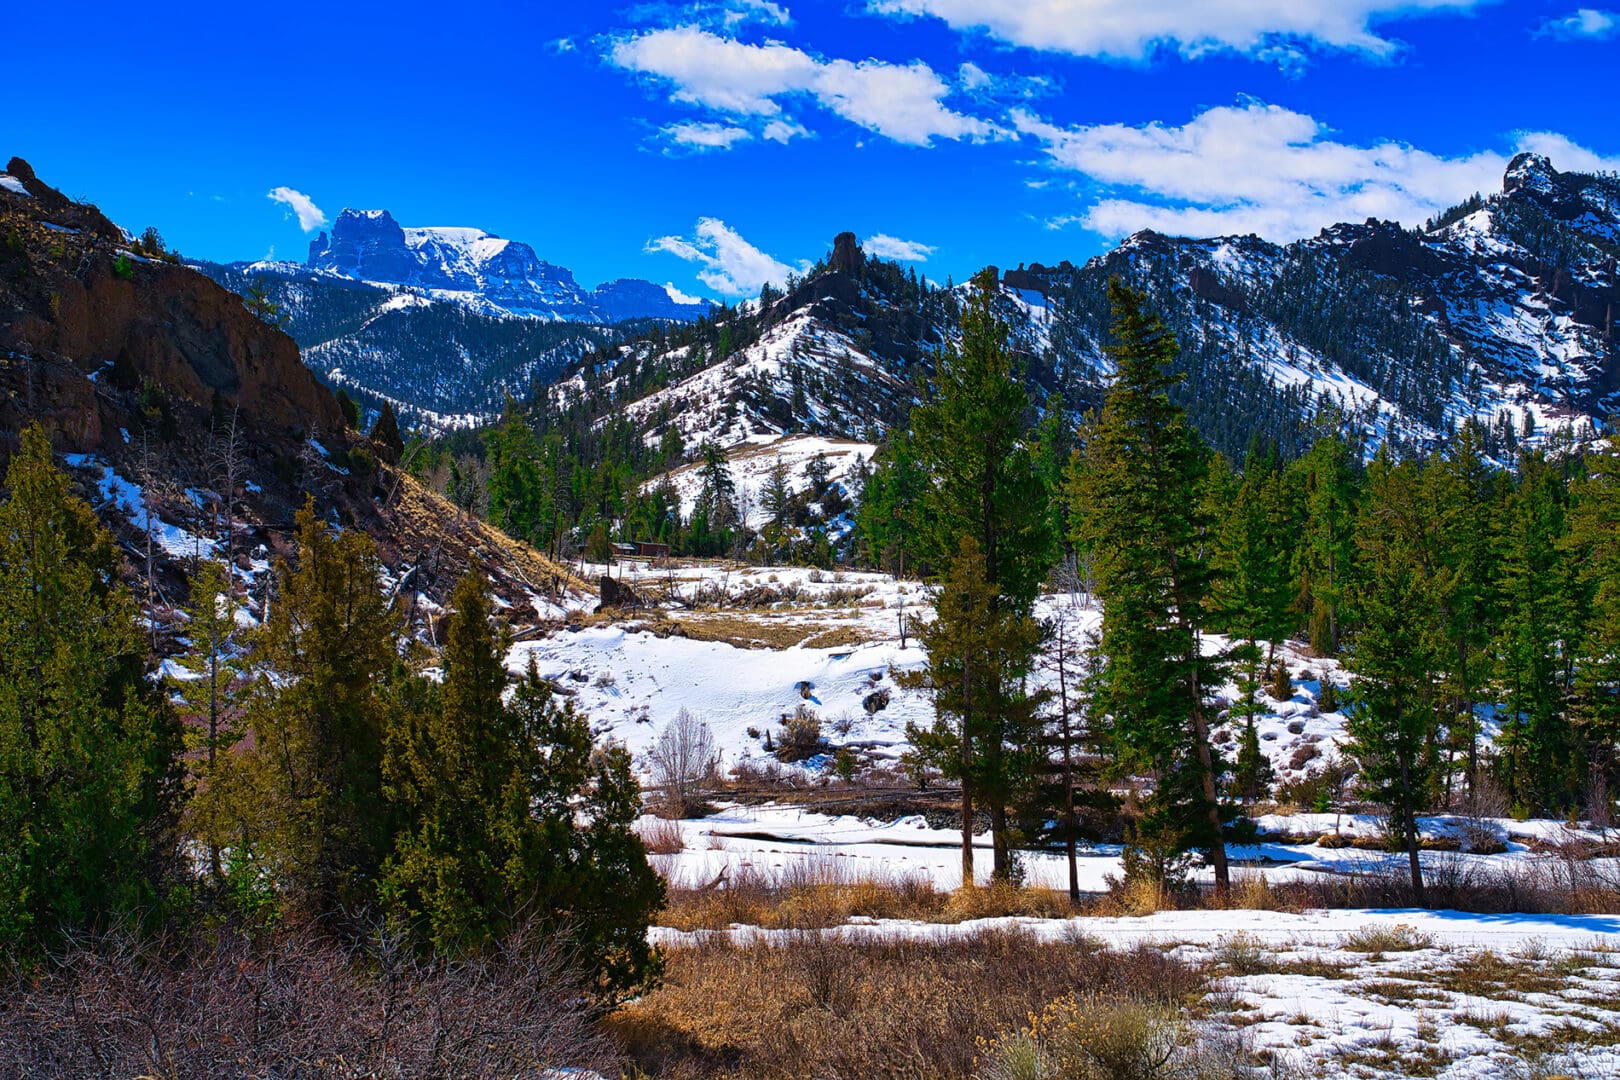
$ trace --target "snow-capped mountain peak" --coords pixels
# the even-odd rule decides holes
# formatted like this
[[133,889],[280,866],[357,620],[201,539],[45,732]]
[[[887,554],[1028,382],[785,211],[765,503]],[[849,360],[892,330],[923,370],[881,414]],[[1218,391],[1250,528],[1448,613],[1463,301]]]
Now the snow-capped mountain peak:
[[665,289],[648,282],[622,278],[591,291],[582,287],[569,269],[541,259],[530,245],[475,228],[455,226],[402,227],[387,210],[344,209],[333,224],[329,235],[323,232],[311,243],[307,267],[360,281],[422,289],[434,297],[463,304],[483,313],[575,322],[606,323],[632,318],[693,319],[709,311],[708,301],[674,297]]

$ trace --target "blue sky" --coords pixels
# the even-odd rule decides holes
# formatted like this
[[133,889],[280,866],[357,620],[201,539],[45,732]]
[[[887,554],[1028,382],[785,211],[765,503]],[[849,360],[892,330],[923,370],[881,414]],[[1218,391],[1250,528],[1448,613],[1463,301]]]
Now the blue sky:
[[473,3],[78,4],[66,28],[62,11],[29,3],[8,11],[0,44],[8,86],[0,113],[0,155],[27,157],[46,181],[97,203],[130,229],[154,225],[186,255],[210,259],[303,258],[315,230],[344,207],[389,208],[403,225],[471,225],[532,244],[542,257],[572,268],[586,286],[618,276],[644,277],[694,293],[733,299],[819,256],[843,228],[938,279],[1026,261],[1084,260],[1140,227],[1200,235],[1247,231],[1286,241],[1338,220],[1390,217],[1413,223],[1479,189],[1493,190],[1516,149],[1542,149],[1562,168],[1620,168],[1620,12],[1571,2],[1443,0],[728,0],[716,2]]

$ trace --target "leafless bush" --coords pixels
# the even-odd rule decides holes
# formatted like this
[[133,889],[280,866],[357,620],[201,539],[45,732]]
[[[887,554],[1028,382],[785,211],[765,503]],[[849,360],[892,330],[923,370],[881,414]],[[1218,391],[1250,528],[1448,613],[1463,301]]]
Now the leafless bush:
[[662,797],[657,808],[664,817],[683,817],[696,802],[704,787],[712,781],[718,760],[712,733],[707,724],[684,707],[665,727],[648,753],[648,760]]
[[533,937],[520,937],[486,956],[455,963],[424,961],[395,938],[380,935],[367,949],[351,952],[302,930],[260,944],[232,931],[183,939],[112,934],[72,942],[38,972],[10,975],[0,1006],[0,1078],[271,1077],[313,1078],[506,1077],[577,1067],[615,1076],[615,1051],[593,1026],[560,949]]
[[685,843],[679,823],[672,820],[660,818],[648,820],[637,828],[637,832],[649,853],[662,855],[679,853],[685,849]]
[[1316,877],[1273,887],[1290,908],[1396,908],[1418,906],[1482,913],[1575,914],[1609,913],[1620,908],[1620,882],[1602,861],[1552,859],[1487,866],[1480,859],[1442,856],[1425,860],[1425,890],[1421,905],[1413,893],[1409,876],[1402,865],[1374,872]]

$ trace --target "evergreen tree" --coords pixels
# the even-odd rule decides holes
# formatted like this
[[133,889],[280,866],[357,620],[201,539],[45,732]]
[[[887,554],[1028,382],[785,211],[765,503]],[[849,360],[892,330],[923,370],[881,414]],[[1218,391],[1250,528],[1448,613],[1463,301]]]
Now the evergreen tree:
[[873,471],[863,487],[856,520],[856,530],[869,563],[901,577],[922,572],[923,566],[919,535],[927,530],[920,527],[924,492],[928,480],[918,462],[909,431],[893,431],[875,454]]
[[630,826],[638,812],[638,791],[622,751],[594,752],[585,718],[555,703],[533,672],[508,705],[504,698],[503,642],[492,625],[487,582],[474,570],[457,585],[443,653],[444,683],[419,697],[421,705],[389,730],[383,787],[401,825],[380,886],[392,912],[413,924],[436,950],[452,954],[476,951],[532,918],[571,935],[603,992],[627,991],[655,971],[655,957],[645,946],[645,927],[663,895]]
[[1423,890],[1416,817],[1432,787],[1432,766],[1425,751],[1434,727],[1443,642],[1435,577],[1427,564],[1415,469],[1396,465],[1381,453],[1369,475],[1368,496],[1356,539],[1365,574],[1356,592],[1361,625],[1350,648],[1346,666],[1355,676],[1346,713],[1350,753],[1359,766],[1361,790],[1368,799],[1388,808],[1408,857],[1413,893],[1421,903]]
[[[907,729],[917,759],[962,786],[961,812],[963,884],[975,881],[972,850],[974,796],[988,809],[1006,808],[1034,777],[1036,739],[1030,737],[1011,747],[1002,741],[1006,731],[1029,731],[1037,725],[1036,711],[1046,696],[1024,694],[1021,684],[1039,649],[1043,630],[1030,614],[1008,605],[986,574],[986,565],[975,536],[965,535],[934,600],[935,618],[917,629],[917,640],[930,656],[927,669],[899,675],[901,686],[926,690],[932,698],[937,719],[928,729],[910,723]],[[1004,836],[992,836],[997,846],[993,875],[1005,879],[1010,873],[1010,847],[1003,853]],[[1023,668],[1008,670],[1008,663],[1021,663]]]
[[1142,833],[1208,851],[1220,890],[1230,885],[1216,782],[1219,768],[1209,741],[1209,695],[1219,683],[1219,664],[1204,655],[1201,643],[1209,588],[1204,517],[1199,492],[1207,470],[1207,452],[1168,393],[1179,379],[1170,370],[1179,350],[1174,336],[1159,317],[1145,310],[1145,296],[1114,280],[1108,289],[1114,313],[1110,354],[1116,368],[1105,404],[1084,433],[1069,483],[1076,544],[1091,554],[1104,620],[1098,709],[1110,719],[1120,765],[1151,769],[1157,784],[1141,827]]
[[1557,549],[1564,534],[1567,491],[1561,476],[1541,453],[1526,453],[1521,458],[1519,483],[1504,507],[1497,532],[1500,546],[1497,581],[1503,609],[1495,643],[1496,684],[1502,699],[1503,728],[1498,740],[1510,797],[1533,809],[1569,806],[1576,795],[1582,771],[1577,766],[1573,733],[1565,707],[1569,671],[1564,654],[1564,634],[1574,624],[1568,568]]
[[227,834],[214,839],[259,867],[278,890],[290,912],[345,928],[371,906],[377,872],[392,843],[390,824],[382,802],[382,749],[390,676],[396,666],[397,614],[382,592],[378,557],[372,540],[360,530],[335,531],[316,518],[311,501],[298,514],[297,569],[281,561],[277,568],[278,595],[258,639],[254,658],[261,675],[248,704],[248,721],[254,736],[251,752],[240,757],[228,776],[230,812],[220,821]]
[[381,456],[383,460],[391,464],[398,464],[402,458],[404,447],[396,415],[390,402],[384,401],[369,436],[382,451]]
[[1575,720],[1588,758],[1591,787],[1588,811],[1596,822],[1607,822],[1610,816],[1611,790],[1620,750],[1620,435],[1611,435],[1604,446],[1587,455],[1588,474],[1576,485],[1571,526],[1563,546],[1577,566],[1586,588],[1590,590],[1590,614],[1577,645]]
[[772,466],[762,493],[763,507],[769,518],[771,524],[780,527],[785,523],[792,508],[793,500],[793,493],[788,481],[785,463],[778,458]]
[[1353,534],[1358,478],[1357,461],[1348,443],[1335,434],[1319,438],[1296,466],[1304,494],[1304,519],[1295,567],[1300,605],[1309,620],[1311,646],[1319,655],[1336,656],[1341,640],[1345,598],[1354,576],[1355,539]]
[[1267,795],[1274,777],[1274,771],[1269,759],[1262,749],[1255,722],[1255,714],[1251,711],[1244,716],[1244,723],[1234,767],[1233,786],[1246,807]]
[[346,427],[353,429],[359,428],[359,407],[345,389],[339,388],[336,393],[336,399]]
[[[1030,446],[1029,404],[1017,361],[1008,347],[1009,328],[994,312],[999,286],[992,270],[978,274],[962,323],[961,343],[947,348],[936,365],[934,399],[912,412],[912,438],[919,464],[930,481],[922,493],[921,546],[943,581],[937,603],[948,606],[959,602],[951,594],[958,584],[977,590],[953,563],[959,556],[982,560],[982,581],[989,597],[985,623],[1010,628],[1030,622],[1033,603],[1052,561],[1055,543],[1047,510],[1051,496],[1033,462]],[[959,758],[976,764],[962,776],[964,815],[964,864],[971,862],[971,803],[981,792],[991,819],[995,877],[1005,880],[1012,872],[1007,800],[1017,786],[1017,761],[1038,739],[1036,715],[1021,687],[1038,647],[1040,637],[1008,632],[996,661],[976,676],[983,693],[970,700],[969,717],[953,728],[942,713],[940,731],[980,745],[959,747]],[[948,666],[957,661],[930,652],[930,662]]]
[[1478,724],[1475,709],[1481,689],[1488,684],[1488,648],[1496,617],[1493,516],[1495,512],[1495,475],[1481,455],[1482,433],[1478,423],[1468,421],[1445,454],[1433,457],[1424,471],[1424,501],[1436,518],[1441,612],[1448,647],[1445,664],[1448,705],[1446,719],[1452,729],[1451,747],[1464,749],[1470,793],[1478,778]]
[[[215,560],[202,560],[189,579],[190,595],[185,610],[188,648],[178,661],[186,676],[173,680],[173,685],[193,726],[188,729],[188,743],[202,754],[197,770],[207,785],[205,793],[197,797],[194,810],[206,816],[210,812],[214,786],[222,771],[221,754],[227,753],[241,735],[238,724],[244,692],[244,633],[236,618],[239,610],[223,565]],[[217,880],[223,875],[218,844],[209,844],[210,865]]]
[[67,478],[54,467],[48,435],[37,424],[25,429],[6,475],[7,498],[0,506],[0,947],[16,950],[65,930],[144,910],[158,899],[159,875],[172,868],[177,851],[172,827],[180,793],[178,724],[154,688],[136,604],[119,580],[115,544],[87,504],[71,495]]
[[695,554],[718,554],[724,551],[738,522],[735,484],[724,452],[713,443],[705,443],[703,449],[704,461],[698,472],[700,487],[694,516],[701,513],[704,523],[704,546]]

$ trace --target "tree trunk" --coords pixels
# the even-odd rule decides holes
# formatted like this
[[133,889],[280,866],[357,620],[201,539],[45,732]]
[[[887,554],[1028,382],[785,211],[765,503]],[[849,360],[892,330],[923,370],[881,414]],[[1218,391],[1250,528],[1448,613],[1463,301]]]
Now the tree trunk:
[[1403,817],[1404,838],[1409,859],[1409,865],[1415,901],[1420,906],[1424,904],[1424,893],[1415,816],[1415,805],[1412,796],[1409,774],[1409,762],[1407,754],[1400,754],[1400,763],[1402,790],[1401,810]]
[[[1201,686],[1195,674],[1192,685],[1191,716],[1196,754],[1200,765],[1202,787],[1212,834],[1211,857],[1214,871],[1217,895],[1224,896],[1230,889],[1230,875],[1220,815],[1213,760],[1203,708]],[[1195,652],[1199,647],[1198,638],[1194,634],[1193,645]]]
[[993,801],[989,809],[992,831],[993,865],[992,878],[998,882],[1010,882],[1012,878],[1012,868],[1007,831],[1007,818],[1005,806],[998,799]]
[[1072,734],[1069,703],[1067,693],[1066,662],[1067,642],[1060,638],[1056,657],[1060,706],[1064,792],[1063,822],[1065,831],[1065,847],[1071,902],[1078,903],[1079,895],[1076,843],[1076,824],[1072,751]]
[[963,708],[959,738],[959,749],[961,768],[961,816],[962,848],[961,853],[962,887],[970,888],[975,884],[974,873],[973,834],[973,808],[971,774],[971,739],[970,735],[971,695],[971,663],[965,661],[963,667]]

